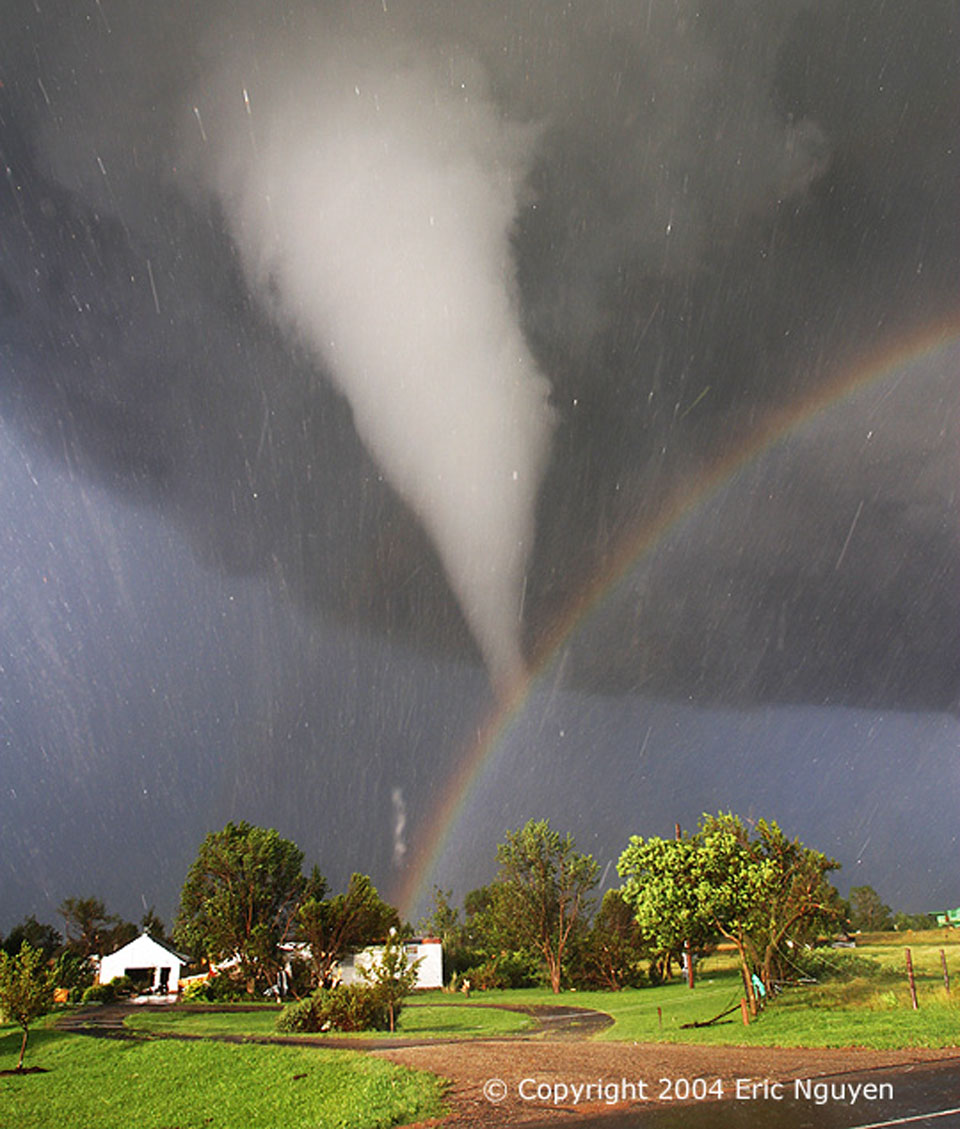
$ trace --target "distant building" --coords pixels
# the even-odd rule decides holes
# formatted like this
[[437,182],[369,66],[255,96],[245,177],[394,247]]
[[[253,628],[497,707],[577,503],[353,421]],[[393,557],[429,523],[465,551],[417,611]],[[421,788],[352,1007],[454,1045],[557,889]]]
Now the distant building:
[[[417,970],[417,979],[414,986],[418,989],[439,988],[443,987],[443,965],[442,942],[434,938],[414,938],[404,943],[404,948],[409,962],[420,961]],[[372,969],[378,963],[383,951],[383,946],[369,946],[344,959],[340,965],[341,984],[364,982],[363,971]]]
[[190,958],[144,932],[138,937],[113,953],[101,958],[98,976],[99,983],[106,984],[118,977],[126,976],[145,990],[167,994],[178,993],[182,967],[190,962]]

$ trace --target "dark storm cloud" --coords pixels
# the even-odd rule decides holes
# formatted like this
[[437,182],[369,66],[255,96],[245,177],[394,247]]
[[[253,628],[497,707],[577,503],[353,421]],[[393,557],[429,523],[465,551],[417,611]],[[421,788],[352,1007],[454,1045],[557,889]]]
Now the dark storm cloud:
[[[0,131],[5,183],[0,188],[0,411],[25,437],[80,473],[156,510],[187,534],[201,561],[226,573],[257,573],[322,616],[451,654],[470,655],[475,644],[500,676],[512,669],[519,609],[528,652],[666,493],[748,440],[767,412],[801,400],[858,356],[944,319],[957,298],[957,20],[953,4],[730,3],[699,10],[694,4],[336,5],[284,10],[273,5],[31,4],[3,0]],[[586,684],[736,700],[769,698],[956,708],[957,496],[939,488],[919,499],[937,415],[956,421],[956,396],[919,386],[929,399],[893,460],[823,461],[823,450],[846,447],[855,423],[795,466],[789,505],[773,514],[741,509],[672,558],[649,613],[609,619],[603,645],[575,669]],[[500,412],[517,434],[491,452],[497,471],[519,471],[523,498],[502,496],[483,526],[460,492],[435,494],[422,484],[463,472],[462,446],[424,462],[434,445],[423,423],[436,398],[427,385],[405,421],[380,383],[368,409],[348,371],[369,368],[369,340],[397,355],[407,336],[383,337],[384,318],[409,319],[410,277],[450,265],[445,245],[468,248],[449,285],[475,311],[500,287],[464,352],[472,359],[505,338],[523,370],[474,443],[482,477]],[[406,208],[417,223],[430,190],[463,228],[429,256],[383,213]],[[370,169],[375,149],[393,149],[377,193],[349,165]],[[445,344],[427,365],[454,386],[461,366]],[[341,363],[323,335],[356,339],[355,361]],[[464,186],[490,188],[484,200],[456,203],[457,168]],[[376,287],[397,256],[411,267],[381,293]],[[350,98],[383,96],[383,112],[357,112]],[[956,452],[954,429],[937,446],[940,467]],[[387,440],[369,417],[379,406],[396,433]],[[865,498],[842,568],[833,564]],[[457,559],[463,522],[478,542]],[[348,212],[330,212],[356,176]],[[503,526],[502,564],[492,554]]]
[[947,656],[960,654],[960,564],[956,550],[957,455],[960,450],[960,419],[956,410],[960,347],[954,344],[897,366],[796,423],[769,450],[752,454],[721,489],[691,500],[685,517],[640,559],[617,590],[571,642],[570,663],[578,667],[577,681],[660,694],[680,685],[692,700],[744,704],[767,699],[839,704],[853,700],[881,709],[893,702],[906,709],[956,703],[956,665]]

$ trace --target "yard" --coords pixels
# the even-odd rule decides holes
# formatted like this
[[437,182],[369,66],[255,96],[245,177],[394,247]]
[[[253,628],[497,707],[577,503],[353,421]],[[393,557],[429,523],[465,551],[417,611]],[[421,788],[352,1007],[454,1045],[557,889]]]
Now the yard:
[[[415,1071],[360,1053],[288,1046],[140,1040],[130,1041],[93,1038],[54,1030],[48,1026],[31,1033],[25,1066],[42,1068],[44,1072],[0,1077],[0,1125],[29,1129],[130,1129],[163,1129],[174,1125],[181,1129],[305,1129],[380,1129],[438,1115],[442,1109],[443,1084],[431,1074]],[[15,1064],[20,1032],[9,1026],[0,1027],[0,1062]]]
[[[689,1029],[682,1025],[708,1019],[740,1001],[739,977],[731,955],[719,952],[701,963],[694,991],[678,980],[659,987],[620,992],[567,992],[558,997],[546,989],[476,993],[468,1000],[436,993],[419,994],[403,1011],[397,1035],[410,1038],[410,1047],[365,1054],[350,1049],[219,1041],[224,1037],[272,1038],[277,1009],[195,1010],[177,1007],[136,1012],[126,1021],[132,1032],[211,1037],[188,1043],[170,1039],[96,1039],[54,1030],[51,1016],[32,1032],[25,1065],[44,1069],[42,1073],[0,1077],[0,1122],[30,1129],[137,1126],[141,1129],[223,1127],[304,1129],[320,1126],[373,1129],[441,1116],[446,1086],[436,1075],[451,1079],[452,1125],[516,1124],[538,1111],[509,1104],[494,1111],[482,1094],[483,1080],[492,1076],[577,1077],[633,1069],[647,1077],[795,1077],[945,1057],[960,1044],[960,944],[944,933],[870,937],[853,952],[825,950],[825,960],[848,975],[785,989],[756,1023],[744,1028],[738,1008],[715,1025]],[[614,1024],[585,1041],[558,1042],[528,1015],[502,1007],[594,1008],[612,1015]],[[0,1026],[0,1064],[13,1066],[20,1041],[17,1029]],[[911,947],[921,1008],[911,1007],[904,966],[904,947]],[[939,952],[943,947],[954,982],[948,995],[943,984]]]

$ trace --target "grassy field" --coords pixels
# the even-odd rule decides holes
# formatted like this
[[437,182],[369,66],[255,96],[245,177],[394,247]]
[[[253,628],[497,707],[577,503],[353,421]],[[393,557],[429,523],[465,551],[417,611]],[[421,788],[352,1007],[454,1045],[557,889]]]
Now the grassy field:
[[[354,1052],[278,1045],[101,1040],[55,1031],[48,1021],[32,1033],[25,1065],[45,1067],[46,1073],[0,1078],[0,1124],[32,1129],[59,1128],[137,1129],[229,1129],[241,1123],[245,1129],[344,1127],[374,1129],[438,1115],[441,1109],[442,1082]],[[544,989],[475,994],[470,1004],[558,1004],[599,1009],[613,1015],[616,1024],[594,1037],[606,1041],[841,1047],[960,1047],[960,942],[949,935],[925,934],[866,937],[854,952],[825,950],[825,958],[839,971],[851,957],[857,962],[850,975],[786,989],[749,1028],[742,1025],[738,1010],[713,1027],[683,1030],[682,1024],[711,1017],[740,1000],[739,977],[732,956],[720,953],[702,962],[694,992],[678,980],[662,987],[620,992],[567,992],[558,997]],[[423,997],[403,1012],[401,1034],[462,1038],[503,1035],[531,1029],[528,1017],[487,1007],[469,1007],[439,994]],[[138,1014],[130,1022],[134,1027],[199,1034],[273,1034],[276,1010],[193,1013],[173,1010]],[[13,1067],[19,1047],[19,1030],[0,1025],[0,1067]],[[904,948],[911,947],[921,1009],[912,1010],[905,971]],[[952,982],[949,996],[943,986],[939,950],[944,948]]]
[[[786,988],[755,1024],[743,1027],[738,1005],[742,990],[734,955],[721,951],[699,965],[697,987],[691,992],[680,979],[661,987],[619,992],[565,992],[558,998],[546,989],[475,993],[470,1004],[560,1005],[593,1008],[612,1014],[616,1024],[594,1037],[602,1041],[835,1047],[858,1046],[886,1049],[910,1046],[947,1047],[960,1045],[960,943],[953,934],[929,933],[865,937],[855,950],[822,950],[822,957],[834,972],[850,969],[844,976],[822,978],[820,983]],[[421,1037],[489,1037],[531,1030],[530,1021],[524,1015],[483,1007],[463,1007],[461,1002],[439,993],[419,997],[418,1006],[405,1008],[397,1033]],[[141,1028],[208,1034],[272,1034],[276,1013],[196,1014],[173,1011],[134,1016],[127,1022]],[[918,988],[920,1011],[912,1010],[905,971],[904,948],[911,947]],[[710,1019],[730,1007],[737,1009],[712,1027],[684,1028],[683,1024]],[[945,993],[939,955],[943,947],[953,979],[951,995]]]
[[[738,1003],[742,992],[734,957],[725,953],[716,954],[699,965],[697,987],[692,991],[678,979],[661,987],[619,992],[567,992],[558,997],[543,989],[483,993],[483,1001],[528,1004],[560,1003],[600,1009],[614,1016],[615,1024],[594,1037],[602,1041],[669,1042],[777,1046],[845,1047],[858,1046],[886,1049],[910,1046],[945,1047],[960,1046],[960,941],[938,932],[868,937],[854,950],[825,950],[825,958],[839,970],[849,956],[870,961],[869,974],[825,980],[818,984],[786,988],[756,1023],[744,1028],[738,1009],[719,1023],[706,1028],[684,1029],[682,1024],[705,1020]],[[912,1010],[905,970],[904,948],[911,947],[921,1010]],[[944,990],[939,956],[943,947],[952,979],[950,996]]]
[[[163,1041],[111,1041],[45,1029],[32,1030],[24,1066],[41,1066],[48,1072],[0,1078],[0,1125],[29,1129],[130,1129],[236,1129],[336,1129],[378,1129],[440,1114],[443,1084],[427,1073],[411,1071],[359,1053],[295,1047]],[[20,1042],[19,1029],[0,1025],[0,1067],[14,1067]]]
[[[396,1031],[397,1035],[422,1038],[463,1038],[494,1037],[525,1032],[537,1027],[528,1015],[487,1007],[464,1007],[452,1002],[438,1003],[435,996],[430,1003],[408,1005],[402,1011]],[[184,1011],[174,1008],[132,1014],[126,1021],[127,1026],[137,1030],[205,1035],[277,1035],[276,1028],[277,1011],[197,1012]],[[335,1033],[326,1033],[317,1037],[368,1038],[382,1037],[384,1032],[372,1031],[339,1036]]]

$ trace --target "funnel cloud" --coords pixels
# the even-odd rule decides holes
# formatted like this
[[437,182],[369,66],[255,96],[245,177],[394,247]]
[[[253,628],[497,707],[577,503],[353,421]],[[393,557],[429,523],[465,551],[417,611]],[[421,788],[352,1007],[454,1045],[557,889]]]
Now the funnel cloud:
[[[201,154],[201,174],[222,204],[251,288],[281,324],[292,327],[315,354],[349,403],[359,435],[391,484],[417,514],[430,536],[494,681],[504,687],[521,675],[520,608],[523,574],[533,540],[533,511],[552,431],[548,384],[530,352],[520,325],[511,236],[536,136],[535,128],[506,120],[488,98],[482,66],[470,57],[434,60],[394,47],[374,53],[357,41],[340,41],[333,52],[312,46],[293,66],[285,50],[268,66],[260,48],[258,69],[225,66],[215,93],[197,98],[208,144]],[[263,75],[245,87],[237,74]]]

